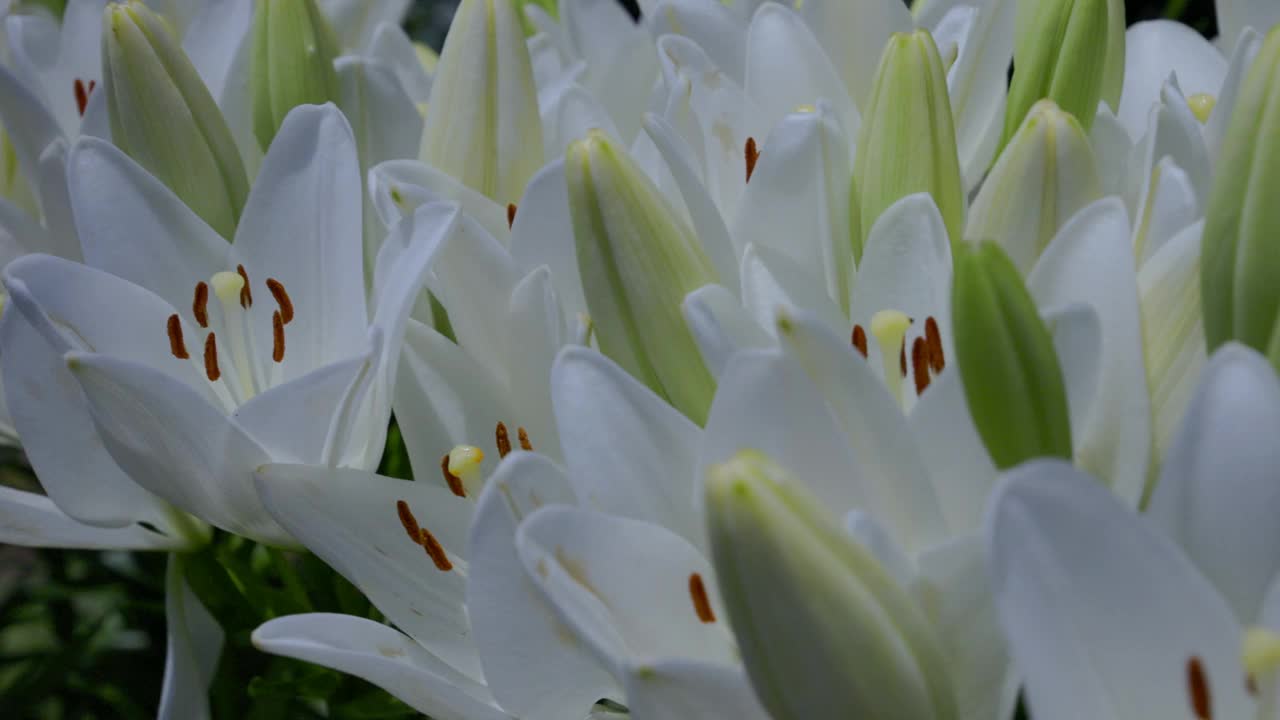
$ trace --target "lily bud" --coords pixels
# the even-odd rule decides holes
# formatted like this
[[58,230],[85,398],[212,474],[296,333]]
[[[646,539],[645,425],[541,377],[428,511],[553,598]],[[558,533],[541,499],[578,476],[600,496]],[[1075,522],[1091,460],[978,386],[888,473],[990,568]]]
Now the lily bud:
[[166,23],[137,0],[106,6],[103,27],[103,90],[106,94],[113,143],[166,185],[224,238],[232,238],[248,192],[248,180],[241,157],[219,108]]
[[264,150],[268,147],[289,111],[301,104],[321,104],[337,100],[339,91],[334,62],[339,53],[339,45],[334,31],[314,0],[257,0],[254,19],[252,61],[250,78],[254,131],[260,145]]
[[939,720],[959,715],[940,641],[917,604],[870,553],[842,531],[818,501],[760,453],[745,450],[726,463],[710,468],[705,487],[708,537],[720,592],[752,684],[763,705],[776,720],[802,720],[833,716],[885,720],[897,718]]
[[971,207],[965,237],[973,241],[990,240],[1001,246],[1022,274],[1026,274],[1062,225],[1077,211],[1102,196],[1101,181],[1089,139],[1077,120],[1050,100],[1042,100],[1034,105],[1010,143],[1000,155]]
[[1125,21],[1123,0],[1039,0],[1018,3],[1018,39],[1001,143],[1001,147],[1008,143],[1030,109],[1037,101],[1047,98],[1078,119],[1086,133],[1091,127],[1099,101],[1105,101],[1113,110],[1118,108],[1124,73]]
[[1072,458],[1072,446],[1065,385],[1053,342],[1016,268],[999,246],[984,242],[975,248],[965,245],[956,246],[952,295],[954,342],[967,403],[976,428],[997,467],[1003,471],[1031,458],[1050,456]]
[[463,0],[455,15],[446,38],[428,102],[420,152],[421,159],[502,205],[518,202],[530,177],[543,165],[543,137],[530,57],[520,15],[514,0]]
[[868,106],[858,138],[854,188],[860,213],[861,227],[853,236],[855,258],[860,259],[864,240],[883,211],[903,197],[920,192],[931,193],[953,242],[961,239],[965,202],[945,69],[932,36],[925,30],[908,33],[894,33],[881,56]]
[[1225,139],[1207,209],[1202,240],[1201,291],[1207,349],[1210,353],[1229,340],[1237,340],[1267,355],[1273,364],[1280,369],[1280,272],[1280,205],[1275,201],[1280,195],[1280,25],[1270,30],[1240,90]]
[[680,309],[687,293],[718,280],[715,272],[691,228],[623,149],[598,130],[569,146],[564,163],[577,257],[587,306],[601,351],[699,425],[705,421],[715,387]]

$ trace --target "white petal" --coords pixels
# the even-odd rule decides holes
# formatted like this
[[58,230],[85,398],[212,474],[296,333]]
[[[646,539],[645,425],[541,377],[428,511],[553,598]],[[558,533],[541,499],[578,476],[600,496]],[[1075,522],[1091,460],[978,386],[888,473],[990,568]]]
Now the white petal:
[[369,57],[384,63],[394,71],[406,93],[416,103],[423,103],[427,101],[433,80],[423,66],[410,39],[398,23],[381,23],[375,28],[368,51]]
[[320,4],[334,28],[338,30],[343,47],[352,50],[362,50],[366,48],[375,29],[383,23],[400,24],[404,19],[410,0],[321,0]]
[[673,659],[638,665],[630,670],[626,679],[626,693],[627,705],[633,717],[663,720],[721,717],[739,720],[768,720],[769,715],[760,704],[743,669],[726,667],[721,665],[680,659]]
[[712,375],[718,377],[722,374],[732,355],[740,349],[768,347],[773,344],[769,334],[750,317],[734,295],[721,285],[708,285],[689,293],[682,306],[683,313],[698,346],[703,360]]
[[528,274],[513,290],[510,301],[508,330],[511,346],[519,349],[519,353],[510,355],[508,364],[512,405],[518,409],[521,424],[536,444],[535,449],[555,459],[559,459],[560,443],[552,407],[551,386],[551,371],[559,349],[568,343],[568,332],[546,267],[541,267]]
[[[945,537],[941,492],[935,489],[919,448],[898,405],[864,359],[850,345],[824,328],[810,316],[797,312],[780,323],[779,333],[785,351],[792,356],[814,384],[820,402],[825,401],[854,455],[861,470],[859,480],[865,491],[864,502],[892,532],[895,538],[912,553]],[[839,512],[854,506],[847,503],[829,505]],[[934,481],[939,485],[946,482],[945,476]]]
[[882,52],[891,35],[897,32],[910,32],[913,28],[911,15],[904,3],[875,1],[869,2],[855,2],[848,0],[819,0],[798,5],[799,12],[822,45],[837,71],[843,78],[853,102],[860,107],[865,107],[869,99],[876,69]]
[[860,124],[858,113],[843,82],[815,37],[798,14],[782,5],[770,3],[761,7],[754,15],[748,30],[745,78],[745,88],[748,96],[758,103],[764,114],[765,127],[772,127],[786,114],[803,105],[811,105],[824,98],[831,103],[847,134],[855,135]]
[[852,163],[851,144],[825,101],[813,112],[789,114],[769,133],[732,224],[734,246],[740,255],[748,244],[770,249],[784,255],[822,284],[836,306],[847,312],[854,270],[849,222]]
[[[959,39],[959,52],[947,75],[949,93],[956,120],[955,130],[960,163],[966,188],[973,189],[990,167],[1001,133],[1007,91],[1006,74],[1013,51],[1016,1],[1012,0],[980,0],[949,8],[934,21],[930,12],[921,10],[919,2],[913,9],[921,26],[933,26],[935,34],[941,34],[943,24],[954,24],[965,32]],[[938,12],[946,3],[933,3]]]
[[1092,417],[1095,405],[1103,400],[1098,397],[1102,340],[1100,320],[1092,307],[1084,304],[1073,304],[1068,306],[1048,309],[1043,313],[1042,318],[1053,339],[1067,396],[1070,426],[1078,437]]
[[1280,7],[1265,0],[1215,0],[1215,9],[1220,30],[1219,43],[1225,49],[1230,50],[1237,47],[1246,28],[1251,28],[1261,35],[1265,35],[1276,23],[1280,22]]
[[511,254],[517,265],[526,272],[542,266],[549,267],[556,293],[566,317],[571,321],[586,313],[586,303],[579,275],[563,162],[559,159],[548,164],[531,179],[520,202],[511,231]]
[[1133,255],[1127,241],[1130,226],[1122,203],[1115,197],[1097,201],[1077,213],[1050,243],[1027,279],[1027,286],[1041,308],[1081,303],[1093,306],[1101,322],[1102,340],[1099,403],[1095,404],[1094,418],[1079,432],[1073,434],[1077,460],[1085,468],[1108,482],[1121,497],[1136,503],[1143,486],[1150,448],[1150,407],[1142,355],[1141,333]]
[[701,432],[698,427],[607,358],[586,348],[570,347],[562,351],[552,370],[552,398],[568,475],[582,504],[618,515],[644,520],[670,529],[694,543],[700,543],[701,520],[693,506],[695,459]]
[[86,262],[155,292],[175,308],[190,308],[196,283],[208,281],[214,272],[233,269],[226,266],[228,244],[163,184],[110,143],[94,138],[83,138],[74,145],[68,160],[68,185]]
[[200,601],[186,581],[180,556],[170,555],[166,576],[166,614],[167,636],[165,673],[157,719],[162,720],[203,720],[210,717],[208,693],[223,645],[224,633],[213,617]]
[[[464,605],[467,535],[474,504],[435,484],[388,478],[361,471],[294,465],[271,465],[258,469],[257,486],[274,517],[313,552],[358,587],[387,618],[443,662],[478,682],[482,677]],[[443,570],[409,534],[399,517],[399,501],[404,501],[420,527],[439,540],[453,569]]]
[[[0,67],[0,105],[5,129],[9,134],[24,175],[29,178],[35,177],[36,162],[41,152],[55,139],[63,136],[58,123],[40,96],[15,75],[8,67]],[[12,39],[12,29],[16,18],[10,17],[7,22]],[[71,85],[66,95],[71,99]]]
[[1029,710],[1040,720],[1063,720],[1084,717],[1113,720],[1141,717],[1192,717],[1187,681],[1189,660],[1197,657],[1205,670],[1216,717],[1250,717],[1239,660],[1240,627],[1225,602],[1168,539],[1155,532],[1113,498],[1097,481],[1059,461],[1039,460],[1015,468],[993,502],[987,533],[995,603],[1015,661],[1024,677]]
[[67,165],[68,148],[65,140],[57,138],[46,147],[39,157],[34,187],[40,198],[46,227],[47,252],[72,260],[80,260],[82,256],[81,243],[78,235],[68,188]]
[[0,487],[0,543],[31,547],[91,549],[167,550],[187,547],[191,543],[179,534],[160,534],[136,524],[115,528],[97,527],[84,524],[63,513],[48,497],[7,487]]
[[515,536],[519,522],[542,506],[558,504],[573,505],[575,498],[562,470],[541,456],[517,451],[507,458],[488,481],[479,499],[471,531],[469,577],[467,588],[467,607],[486,678],[503,708],[528,720],[555,720],[580,716],[600,698],[621,696],[620,690],[602,665],[574,637],[572,631],[561,622],[526,573],[516,551]]
[[[709,561],[683,539],[659,526],[578,508],[551,506],[538,510],[522,522],[517,533],[517,548],[527,574],[556,608],[561,619],[616,673],[631,664],[666,658],[685,658],[734,667],[739,661]],[[693,575],[700,576],[714,619],[705,621],[696,608],[690,589]]]
[[252,481],[253,469],[269,461],[267,453],[232,420],[188,387],[161,372],[111,356],[75,353],[68,356],[68,366],[84,391],[98,433],[113,458],[135,482],[178,507],[231,532],[274,544],[291,544],[291,538],[269,516],[259,500]]
[[217,0],[201,4],[192,18],[183,37],[183,49],[199,73],[213,98],[218,98],[222,96],[229,70],[242,42],[249,38],[253,14],[253,3],[249,0]]
[[1216,162],[1226,135],[1231,114],[1237,100],[1241,86],[1262,44],[1262,40],[1257,29],[1246,28],[1240,35],[1230,56],[1229,65],[1214,107],[1204,131],[1205,141],[1211,158]]
[[296,378],[318,367],[351,356],[351,349],[362,345],[368,323],[361,246],[361,184],[356,147],[350,126],[335,106],[329,105],[296,107],[286,117],[269,150],[245,206],[237,231],[234,253],[243,263],[259,300],[254,307],[270,308],[263,283],[273,277],[286,288],[296,312],[287,329],[288,349],[282,364],[285,378]]
[[1188,97],[1200,93],[1216,95],[1226,74],[1227,63],[1223,55],[1199,33],[1184,24],[1167,20],[1153,20],[1133,24],[1126,30],[1124,85],[1117,116],[1135,140],[1143,134],[1151,106],[1160,100],[1160,88],[1171,73],[1176,75],[1180,86]]
[[367,619],[330,613],[312,613],[276,618],[258,627],[251,636],[255,647],[266,652],[315,663],[368,680],[418,710],[440,720],[511,720],[511,716],[497,707],[485,686],[460,674],[394,629]]
[[1133,245],[1140,269],[1177,234],[1195,222],[1202,214],[1196,189],[1189,175],[1169,156],[1165,156],[1157,164],[1150,174],[1139,201],[1138,220],[1134,227]]
[[716,66],[725,72],[740,86],[743,81],[745,50],[745,23],[733,10],[722,3],[716,3],[682,0],[672,0],[660,4],[652,12],[645,10],[644,17],[654,38],[659,38],[667,34],[681,35],[695,42]]
[[761,327],[773,330],[780,309],[804,310],[814,314],[833,332],[845,332],[850,328],[850,322],[826,291],[822,283],[776,251],[751,245],[744,250],[742,261],[742,299],[745,308]]
[[1280,528],[1273,520],[1280,511],[1280,447],[1273,441],[1280,433],[1280,384],[1268,359],[1250,349],[1233,343],[1220,348],[1210,359],[1167,456],[1159,482],[1152,495],[1147,513],[1180,545],[1229,602],[1241,623],[1248,624],[1257,618],[1267,585],[1280,569],[1280,558],[1273,550],[1280,542]]

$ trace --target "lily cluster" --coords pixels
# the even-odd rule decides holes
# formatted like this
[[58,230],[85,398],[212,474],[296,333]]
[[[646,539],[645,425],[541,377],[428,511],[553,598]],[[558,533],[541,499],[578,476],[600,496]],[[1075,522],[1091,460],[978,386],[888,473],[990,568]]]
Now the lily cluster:
[[[1218,39],[1164,19],[1126,26],[1121,0],[795,0],[642,0],[639,21],[606,0],[462,0],[439,58],[399,30],[404,0],[70,0],[60,16],[30,2],[8,8],[0,54],[0,232],[5,306],[0,321],[3,437],[24,449],[46,494],[0,488],[0,542],[169,552],[169,647],[161,717],[200,717],[223,634],[185,578],[184,558],[223,534],[317,556],[361,590],[387,621],[319,612],[271,619],[252,633],[257,648],[360,676],[439,719],[930,718],[1095,717],[1276,718],[1280,668],[1280,214],[1280,10],[1270,0],[1218,0]],[[416,480],[377,475],[393,412]]]

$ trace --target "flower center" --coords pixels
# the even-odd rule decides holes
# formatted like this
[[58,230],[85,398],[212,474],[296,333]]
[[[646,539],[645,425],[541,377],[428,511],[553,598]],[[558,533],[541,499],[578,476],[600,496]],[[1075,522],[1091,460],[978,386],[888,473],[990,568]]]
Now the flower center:
[[[272,341],[270,370],[252,360],[258,356],[254,332],[247,319],[253,300],[248,276],[242,264],[234,272],[226,271],[215,273],[208,282],[198,282],[193,290],[192,317],[200,328],[206,330],[201,359],[205,376],[218,396],[228,408],[238,407],[262,391],[278,384],[281,379],[281,367],[285,354],[285,327],[294,317],[294,305],[282,283],[271,277],[264,283],[278,305],[272,316],[271,335]],[[166,330],[172,355],[179,359],[190,359],[180,316],[175,313],[167,319]],[[209,307],[210,288],[222,312],[211,314]]]
[[[906,353],[908,332],[915,320],[896,310],[883,310],[873,316],[870,325],[871,332],[879,345],[885,382],[894,398],[905,408],[907,404],[902,381],[910,374],[913,380],[916,398],[923,394],[932,382],[945,368],[945,357],[938,323],[932,315],[926,318],[923,334],[915,337],[910,344],[910,354]],[[861,324],[854,324],[851,339],[852,345],[864,358],[868,357],[869,350],[867,330]]]
[[1202,93],[1198,93],[1187,98],[1188,105],[1195,116],[1202,124],[1207,122],[1216,104],[1216,99],[1213,95]]

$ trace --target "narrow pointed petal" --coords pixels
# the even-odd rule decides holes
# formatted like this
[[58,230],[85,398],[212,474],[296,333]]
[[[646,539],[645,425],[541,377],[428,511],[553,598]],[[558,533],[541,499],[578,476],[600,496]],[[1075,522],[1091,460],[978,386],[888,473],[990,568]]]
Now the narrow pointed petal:
[[734,353],[741,349],[769,347],[772,343],[770,335],[748,315],[737,298],[728,290],[718,285],[709,285],[688,294],[683,305],[684,315],[708,369],[717,379],[721,376]]
[[187,547],[190,541],[176,533],[171,535],[154,532],[136,524],[119,527],[100,527],[84,524],[62,512],[48,497],[7,487],[0,487],[0,543],[30,547],[86,549],[170,550]]
[[166,622],[168,635],[166,649],[167,654],[164,679],[157,718],[161,720],[207,720],[210,716],[208,693],[223,645],[224,632],[215,619],[204,606],[185,580],[181,556],[170,555],[166,577]]
[[772,127],[784,116],[802,105],[814,105],[820,98],[830,101],[846,133],[856,133],[860,122],[858,112],[840,76],[814,35],[797,12],[776,3],[768,3],[755,12],[747,32],[745,91],[762,109],[765,127]]
[[968,532],[978,528],[991,489],[999,474],[972,422],[957,365],[951,365],[931,383],[927,392],[920,397],[908,419],[909,428],[916,439],[924,463],[935,485],[942,511],[952,533]]
[[386,690],[415,709],[437,718],[477,720],[513,720],[498,707],[484,685],[463,676],[395,629],[364,618],[326,613],[312,613],[276,618],[258,627],[252,635],[254,646],[266,652],[322,665],[365,679]]

